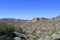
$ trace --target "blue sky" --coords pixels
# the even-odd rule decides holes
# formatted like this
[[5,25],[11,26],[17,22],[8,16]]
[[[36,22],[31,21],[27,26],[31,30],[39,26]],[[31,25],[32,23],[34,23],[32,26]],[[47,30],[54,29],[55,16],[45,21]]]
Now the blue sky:
[[0,0],[0,18],[14,18],[27,19],[31,19],[35,17],[45,17],[49,18],[60,15],[60,0]]

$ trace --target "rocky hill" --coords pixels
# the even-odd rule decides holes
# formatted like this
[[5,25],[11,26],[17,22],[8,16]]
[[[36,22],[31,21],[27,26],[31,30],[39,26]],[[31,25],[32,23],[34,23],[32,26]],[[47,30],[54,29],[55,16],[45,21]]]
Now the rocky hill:
[[56,16],[58,17],[48,18],[43,18],[45,17],[38,18],[34,18],[31,20],[24,20],[18,19],[8,18],[4,18],[0,19],[0,21],[6,22],[10,24],[13,24],[14,26],[21,27],[26,33],[28,37],[27,40],[53,40],[57,38],[60,38],[60,16]]

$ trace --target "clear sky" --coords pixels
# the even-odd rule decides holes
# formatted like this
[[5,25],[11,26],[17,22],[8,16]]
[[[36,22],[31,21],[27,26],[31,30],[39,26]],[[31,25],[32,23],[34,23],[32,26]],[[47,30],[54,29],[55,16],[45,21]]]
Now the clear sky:
[[27,19],[31,19],[35,17],[45,17],[50,18],[55,16],[60,15],[60,0],[0,0],[0,18],[14,18]]

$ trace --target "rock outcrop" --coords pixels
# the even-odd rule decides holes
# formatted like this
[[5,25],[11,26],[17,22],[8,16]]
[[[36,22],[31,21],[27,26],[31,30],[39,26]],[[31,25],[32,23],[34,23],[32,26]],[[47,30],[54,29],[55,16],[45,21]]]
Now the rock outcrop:
[[48,19],[43,17],[41,18],[34,18],[31,20],[26,21],[29,22],[38,22],[39,21],[43,22]]

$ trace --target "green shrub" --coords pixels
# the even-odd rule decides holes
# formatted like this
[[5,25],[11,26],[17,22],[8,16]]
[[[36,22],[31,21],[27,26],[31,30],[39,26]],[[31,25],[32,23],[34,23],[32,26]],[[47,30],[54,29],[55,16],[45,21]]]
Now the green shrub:
[[1,36],[4,32],[4,34],[8,34],[14,32],[15,30],[14,26],[6,23],[4,22],[0,22],[0,32]]
[[23,29],[19,27],[15,27],[15,31],[21,33],[23,32]]

